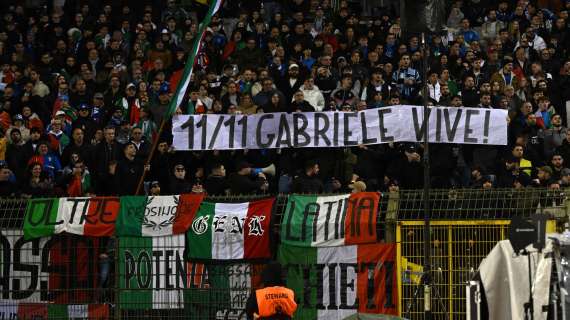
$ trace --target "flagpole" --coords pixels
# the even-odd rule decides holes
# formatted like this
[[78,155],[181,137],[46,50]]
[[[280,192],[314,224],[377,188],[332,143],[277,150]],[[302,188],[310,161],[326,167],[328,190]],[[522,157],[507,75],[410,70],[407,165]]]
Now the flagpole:
[[[153,144],[152,144],[150,152],[145,162],[145,167],[149,165],[152,160],[153,157],[157,147],[159,141],[166,123],[166,117],[163,117],[161,124],[155,138],[153,140]],[[139,194],[143,185],[148,171],[144,169],[140,179],[139,180],[135,194],[135,196]]]
[[[210,3],[208,13],[199,27],[198,36],[187,60],[184,68],[182,77],[177,86],[176,91],[170,102],[168,109],[162,120],[157,134],[153,142],[149,155],[146,160],[145,167],[150,164],[161,136],[167,120],[170,119],[183,100],[189,85],[192,72],[195,60],[200,48],[200,44],[211,21],[212,16],[221,8],[222,0],[211,0]],[[144,170],[139,180],[135,194],[137,196],[140,192],[147,174],[147,170]]]

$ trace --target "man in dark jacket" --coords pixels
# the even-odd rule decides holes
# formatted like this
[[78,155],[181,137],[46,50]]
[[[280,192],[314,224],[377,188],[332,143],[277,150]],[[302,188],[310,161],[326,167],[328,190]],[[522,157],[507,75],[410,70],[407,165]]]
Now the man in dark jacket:
[[204,185],[206,192],[210,195],[225,195],[229,188],[228,183],[226,179],[226,171],[224,165],[220,163],[216,163],[212,168],[212,172],[207,178]]
[[229,186],[231,194],[253,194],[259,192],[268,190],[268,184],[265,175],[261,172],[258,173],[256,177],[252,177],[253,170],[250,163],[245,162],[241,162],[237,167],[237,172],[230,174],[228,181]]
[[293,193],[322,193],[324,188],[322,180],[318,176],[320,168],[318,163],[313,160],[309,160],[306,164],[303,174],[295,178],[293,182]]
[[131,141],[123,146],[124,159],[116,163],[112,163],[109,167],[109,173],[112,178],[113,176],[114,186],[118,195],[135,195],[137,190],[138,183],[144,171],[150,170],[150,165],[146,165],[141,161],[136,158],[137,148]]
[[115,128],[110,126],[104,129],[104,140],[100,143],[99,143],[95,149],[95,158],[94,165],[96,194],[112,194],[113,187],[113,183],[110,178],[109,173],[109,168],[110,164],[115,163],[121,159],[121,148],[115,137]]
[[182,164],[175,164],[174,169],[173,176],[170,183],[170,189],[169,187],[170,194],[179,194],[188,193],[192,191],[192,186],[191,182],[186,179],[186,167]]
[[83,129],[79,127],[75,127],[72,132],[72,140],[69,145],[64,148],[61,159],[62,166],[67,166],[69,163],[71,154],[75,153],[79,155],[82,160],[86,163],[88,168],[91,168],[92,164],[93,149],[91,145],[85,142],[85,138]]

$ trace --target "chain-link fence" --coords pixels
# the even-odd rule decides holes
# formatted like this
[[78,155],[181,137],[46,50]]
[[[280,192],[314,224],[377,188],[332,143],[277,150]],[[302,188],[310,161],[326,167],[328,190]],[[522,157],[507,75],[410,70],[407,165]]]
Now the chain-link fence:
[[[245,308],[252,289],[258,287],[263,263],[213,263],[206,261],[188,261],[185,257],[185,236],[180,234],[167,240],[160,238],[136,238],[92,237],[64,234],[27,240],[23,237],[23,223],[27,200],[0,200],[0,319],[48,319],[87,318],[91,319],[150,318],[245,319]],[[503,236],[485,236],[479,232],[468,239],[463,237],[476,231],[476,220],[504,220],[516,215],[528,216],[536,212],[547,213],[564,220],[568,212],[565,192],[537,189],[517,190],[435,190],[431,192],[429,204],[432,219],[441,220],[472,220],[472,224],[454,227],[450,236],[448,226],[434,225],[434,234],[442,233],[442,238],[432,239],[439,241],[440,254],[435,251],[434,258],[442,259],[440,276],[444,277],[437,286],[446,311],[454,308],[459,316],[463,297],[460,293],[468,269],[475,268],[497,240],[504,238],[505,222],[498,222]],[[400,310],[403,314],[414,293],[414,267],[421,267],[422,244],[421,222],[412,222],[422,218],[424,213],[422,191],[407,190],[382,194],[378,218],[385,242],[395,242],[396,222],[408,223],[406,230],[401,230],[401,252],[398,270],[407,271],[400,274]],[[280,223],[287,203],[287,195],[278,195],[274,206],[273,219],[274,239],[279,240]],[[207,197],[206,202],[245,202],[266,197],[265,195],[249,196]],[[417,305],[411,305],[411,319],[419,315]],[[465,250],[479,250],[472,254]]]

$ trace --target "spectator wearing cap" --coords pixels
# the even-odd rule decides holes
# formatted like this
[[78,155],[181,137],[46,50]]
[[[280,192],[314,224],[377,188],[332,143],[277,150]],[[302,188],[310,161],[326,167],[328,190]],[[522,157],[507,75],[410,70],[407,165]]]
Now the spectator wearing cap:
[[258,172],[256,176],[252,169],[252,165],[247,162],[243,161],[237,165],[237,171],[229,175],[228,180],[229,189],[231,194],[252,194],[259,193],[267,191],[269,186],[265,176],[262,172]]
[[[158,101],[150,103],[150,112],[154,121],[157,126],[160,126],[165,115],[168,110],[170,102],[170,98],[168,86],[161,86],[159,93]],[[181,110],[180,107],[177,111],[177,113],[186,113],[185,110]]]
[[299,64],[294,63],[289,65],[287,75],[284,77],[278,77],[279,81],[276,82],[277,89],[281,91],[285,97],[285,101],[291,101],[294,95],[304,83],[303,76],[300,72]]
[[53,119],[51,123],[51,127],[47,134],[47,139],[50,144],[50,148],[60,156],[64,148],[68,145],[70,141],[69,137],[63,130],[63,124],[61,119]]
[[18,114],[13,117],[12,122],[12,123],[6,132],[9,142],[10,140],[10,134],[12,130],[17,129],[19,130],[21,137],[21,139],[24,143],[28,141],[30,137],[30,131],[24,124],[24,119],[22,115]]
[[173,173],[171,177],[168,191],[172,194],[177,194],[190,193],[192,190],[192,183],[188,180],[186,168],[183,163],[177,163],[173,169]]
[[336,72],[332,71],[330,66],[323,65],[324,62],[330,63],[331,56],[327,55],[323,55],[320,59],[321,66],[318,67],[315,77],[315,84],[319,89],[322,93],[325,99],[328,100],[334,90],[336,89],[337,83],[339,79]]
[[135,83],[129,83],[126,87],[124,96],[121,101],[121,105],[124,110],[125,115],[127,120],[131,125],[136,123],[139,121],[140,115],[141,102],[136,95],[137,89]]
[[160,196],[161,194],[161,186],[159,182],[160,181],[150,181],[152,182],[148,183],[148,189],[145,193],[149,196]]
[[93,119],[91,115],[91,107],[86,104],[81,104],[78,108],[78,116],[73,123],[73,128],[81,128],[85,136],[85,141],[91,141],[97,129],[97,123]]
[[491,76],[490,82],[496,82],[500,84],[501,91],[506,87],[504,86],[510,85],[514,87],[518,87],[518,81],[519,81],[513,71],[513,59],[510,57],[505,57],[502,62],[502,68]]

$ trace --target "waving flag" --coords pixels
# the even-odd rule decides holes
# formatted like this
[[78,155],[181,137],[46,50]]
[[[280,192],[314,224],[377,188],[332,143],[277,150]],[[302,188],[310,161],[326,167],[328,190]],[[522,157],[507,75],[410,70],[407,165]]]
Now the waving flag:
[[208,13],[200,25],[198,33],[199,35],[193,45],[192,50],[187,60],[180,80],[173,98],[170,102],[170,104],[164,118],[167,119],[174,114],[176,110],[181,104],[187,91],[196,58],[201,48],[200,44],[202,39],[204,36],[212,18],[218,11],[221,8],[222,0],[211,0]]

